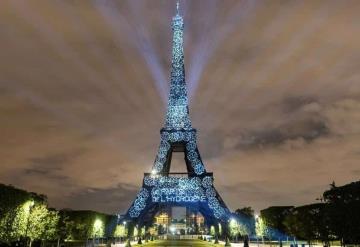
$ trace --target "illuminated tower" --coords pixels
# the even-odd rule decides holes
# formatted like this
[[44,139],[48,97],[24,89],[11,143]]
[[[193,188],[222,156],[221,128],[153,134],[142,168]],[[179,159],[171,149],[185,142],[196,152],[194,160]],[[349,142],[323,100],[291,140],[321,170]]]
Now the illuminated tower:
[[172,21],[172,25],[173,37],[171,72],[171,77],[169,98],[165,125],[165,129],[172,130],[188,129],[192,129],[189,115],[189,111],[187,93],[185,81],[184,53],[183,48],[183,34],[184,26],[183,19],[179,13],[179,3],[177,3],[177,12]]
[[[172,20],[172,32],[173,30],[172,51],[171,76],[169,98],[164,127],[160,130],[161,138],[159,148],[151,173],[145,173],[142,186],[134,201],[126,214],[125,219],[134,222],[139,225],[144,226],[151,224],[156,213],[166,206],[177,206],[189,208],[202,214],[205,219],[205,224],[210,225],[227,222],[231,214],[224,202],[216,190],[213,185],[213,174],[206,172],[196,142],[196,130],[192,127],[189,115],[189,110],[185,78],[183,40],[183,35],[184,25],[182,16],[179,13],[179,4],[177,4],[177,11]],[[171,160],[173,152],[180,152],[184,153],[184,158],[187,170],[187,173],[170,173]]]

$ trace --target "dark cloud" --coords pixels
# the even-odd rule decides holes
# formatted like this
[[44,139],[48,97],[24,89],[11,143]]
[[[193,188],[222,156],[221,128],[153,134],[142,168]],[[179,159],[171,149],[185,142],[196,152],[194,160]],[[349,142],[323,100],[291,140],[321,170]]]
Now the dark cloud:
[[272,147],[284,144],[285,142],[293,140],[302,139],[307,142],[311,142],[320,137],[326,136],[329,132],[326,123],[319,121],[315,121],[311,119],[305,120],[300,120],[280,126],[276,128],[271,128],[267,129],[266,126],[262,130],[258,131],[251,131],[244,134],[239,137],[239,142],[237,147],[241,149],[256,148],[261,148]]
[[71,152],[67,153],[52,154],[43,157],[31,158],[29,166],[24,170],[24,174],[29,176],[33,176],[40,179],[45,176],[48,178],[56,180],[65,180],[69,178],[65,175],[61,175],[64,167],[71,163],[73,159],[83,154],[86,151],[83,149],[80,150],[72,150]]
[[317,103],[317,102],[316,98],[309,96],[299,96],[297,97],[289,97],[284,99],[282,103],[284,112],[287,113],[293,113],[297,111],[302,109],[305,106],[312,103]]
[[[51,173],[53,172],[50,169],[50,167],[44,168],[35,168],[37,167],[33,168],[25,169],[24,173],[28,175],[40,175],[47,176]],[[60,168],[53,168],[54,170],[58,170]]]
[[65,199],[70,202],[68,206],[75,209],[83,209],[96,210],[102,212],[106,208],[106,212],[115,213],[126,211],[134,199],[139,188],[132,185],[119,183],[115,187],[111,188],[100,189],[96,188],[86,188],[73,194]]
[[61,168],[62,166],[67,164],[71,162],[71,160],[81,155],[85,152],[85,148],[80,150],[72,150],[71,152],[67,153],[60,153],[48,155],[41,157],[30,158],[30,166],[34,168],[34,170],[46,170],[49,168],[57,170]]

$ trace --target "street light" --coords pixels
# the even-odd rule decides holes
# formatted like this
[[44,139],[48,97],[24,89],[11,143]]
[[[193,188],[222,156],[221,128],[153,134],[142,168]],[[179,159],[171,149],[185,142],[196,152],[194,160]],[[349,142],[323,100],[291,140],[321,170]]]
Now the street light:
[[[31,201],[29,201],[26,203],[28,207],[26,210],[27,210],[27,221],[26,226],[25,237],[28,238],[28,232],[29,226],[30,220],[29,222],[30,218],[32,209],[34,207],[35,203],[32,199]],[[26,239],[26,243],[28,246],[28,242]]]
[[256,234],[257,246],[259,247],[259,240],[257,232],[258,233],[257,231],[256,233],[257,229],[256,228],[260,226],[258,225],[259,223],[259,215],[257,214],[253,215],[255,216],[255,229]]
[[124,238],[125,240],[126,236],[126,226],[127,222],[125,221],[123,221],[124,233],[123,239]]
[[97,232],[100,237],[103,233],[103,224],[102,220],[98,219],[97,218],[94,222],[93,226],[94,236],[93,240],[97,241],[96,240]]
[[98,219],[97,218],[94,222],[94,226],[93,224],[95,234],[99,232],[99,234],[102,229],[103,225],[103,224],[102,220]]
[[170,226],[170,230],[173,235],[174,235],[176,230],[175,226]]

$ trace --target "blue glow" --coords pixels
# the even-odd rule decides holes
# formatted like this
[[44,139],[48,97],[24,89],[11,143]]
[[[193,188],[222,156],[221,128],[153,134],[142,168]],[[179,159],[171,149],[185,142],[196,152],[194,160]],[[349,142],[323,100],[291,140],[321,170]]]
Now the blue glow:
[[203,187],[208,188],[212,187],[213,185],[213,178],[211,177],[204,177],[202,181],[202,183]]
[[175,17],[174,16],[172,21],[173,39],[172,62],[171,69],[171,79],[167,115],[166,113],[165,129],[191,129],[191,122],[189,116],[188,101],[186,89],[185,78],[184,58],[183,43],[183,31],[184,27],[183,18],[177,13]]
[[217,197],[217,193],[213,185],[213,178],[210,176],[206,176],[201,179],[198,177],[189,178],[185,177],[180,177],[156,175],[149,175],[144,177],[144,188],[141,189],[129,211],[130,216],[134,218],[138,217],[145,208],[147,204],[154,203],[192,203],[203,202],[208,204],[216,219],[226,218],[229,212],[228,212],[227,208],[222,207]]
[[154,165],[152,171],[157,173],[164,172],[164,165],[172,143],[182,142],[186,142],[186,158],[191,165],[195,173],[198,175],[204,174],[206,171],[204,166],[200,158],[196,143],[196,132],[192,130],[188,131],[180,130],[175,131],[173,130],[165,130],[161,134],[161,140],[157,156],[155,160]]
[[129,210],[130,216],[134,218],[139,216],[141,211],[146,207],[146,200],[148,199],[149,195],[148,189],[142,188],[138,194],[132,206]]
[[144,181],[145,185],[152,185],[153,187],[151,191],[152,202],[206,202],[206,196],[204,190],[201,186],[201,181],[197,178],[172,177],[160,177],[158,178],[152,178],[152,180]]
[[[207,175],[197,147],[196,137],[196,130],[192,128],[188,108],[188,100],[185,81],[184,59],[183,46],[183,30],[184,26],[182,18],[178,12],[172,21],[173,39],[173,49],[171,75],[170,89],[168,105],[166,116],[165,125],[161,132],[160,144],[158,150],[151,174],[145,176],[143,182],[143,186],[129,211],[129,215],[133,218],[138,218],[145,209],[147,205],[154,203],[182,203],[186,205],[189,203],[206,203],[216,219],[225,219],[229,216],[229,211],[221,200],[213,185],[213,177]],[[186,163],[190,164],[189,173],[196,174],[196,177],[185,177],[169,176],[169,169],[167,161],[171,154],[172,148],[179,144],[184,148]]]

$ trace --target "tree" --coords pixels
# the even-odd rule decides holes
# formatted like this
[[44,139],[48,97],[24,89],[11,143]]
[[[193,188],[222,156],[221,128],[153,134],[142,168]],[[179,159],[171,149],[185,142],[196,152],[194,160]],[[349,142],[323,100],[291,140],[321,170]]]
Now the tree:
[[240,228],[238,222],[236,220],[232,219],[231,221],[230,219],[229,226],[229,232],[231,237],[237,237],[240,233]]
[[1,224],[0,231],[0,237],[1,241],[2,241],[9,244],[12,242],[20,239],[20,237],[24,237],[26,229],[27,221],[29,218],[29,203],[25,203],[23,204],[18,206],[10,209],[2,215],[0,223]]
[[255,226],[255,230],[256,236],[258,236],[262,238],[268,235],[268,229],[265,223],[261,217],[258,217],[256,220]]
[[289,213],[290,213],[293,206],[274,206],[261,210],[260,213],[260,218],[262,221],[262,225],[263,223],[266,227],[266,234],[265,236],[271,239],[280,239],[284,238],[286,230],[286,228],[284,224],[283,225],[284,220]]
[[114,233],[114,237],[122,237],[122,238],[127,236],[126,229],[127,228],[123,225],[117,225]]
[[60,211],[61,217],[60,224],[63,229],[62,232],[63,237],[67,240],[85,240],[89,238],[109,237],[113,236],[116,226],[116,216],[96,212],[87,210],[78,210],[80,211],[72,210],[64,210]]
[[43,204],[35,204],[31,211],[28,223],[27,230],[27,235],[30,239],[30,241],[37,240],[42,240],[44,241],[57,239],[57,229],[59,218],[58,213],[54,210],[48,210],[47,205]]
[[236,208],[235,213],[239,215],[247,216],[253,218],[254,216],[254,210],[250,207],[243,207],[245,208],[237,209]]
[[254,210],[250,207],[246,207],[239,209],[235,210],[235,213],[238,219],[237,221],[239,225],[239,231],[242,236],[254,234],[255,232],[255,225]]
[[28,217],[26,213],[28,206],[27,202],[30,202],[31,198],[30,194],[23,190],[17,189],[12,186],[8,186],[0,183],[0,241],[8,244],[20,238],[22,234],[24,227],[24,223]]
[[87,238],[98,237],[113,236],[116,227],[117,217],[113,215],[109,215],[91,211],[76,211],[66,210],[58,211],[48,208],[46,196],[15,188],[16,187],[0,184],[0,245],[3,244],[9,245],[13,242],[22,239],[40,240],[44,241],[60,239],[77,240],[86,240]]
[[234,219],[231,219],[229,223],[229,232],[231,237],[235,237],[237,238],[239,236],[246,236],[250,234],[250,230],[247,225],[243,224],[243,223],[238,221]]
[[360,243],[360,180],[346,185],[337,187],[334,182],[330,185],[330,189],[324,192],[323,197],[325,202],[329,220],[329,227],[332,234],[337,236],[340,240],[342,245],[349,243],[355,244]]
[[323,214],[325,205],[321,203],[315,203],[317,204],[312,204],[294,208],[291,211],[286,217],[284,221],[284,225],[286,226],[287,230],[290,234],[295,236],[298,238],[307,240],[309,245],[311,245],[311,240],[322,239],[321,232],[321,227],[323,224],[324,215]]
[[15,241],[27,236],[28,220],[31,218],[30,215],[33,203],[42,204],[46,204],[46,196],[28,192],[14,187],[9,185],[0,184],[0,243],[2,242],[8,244]]

